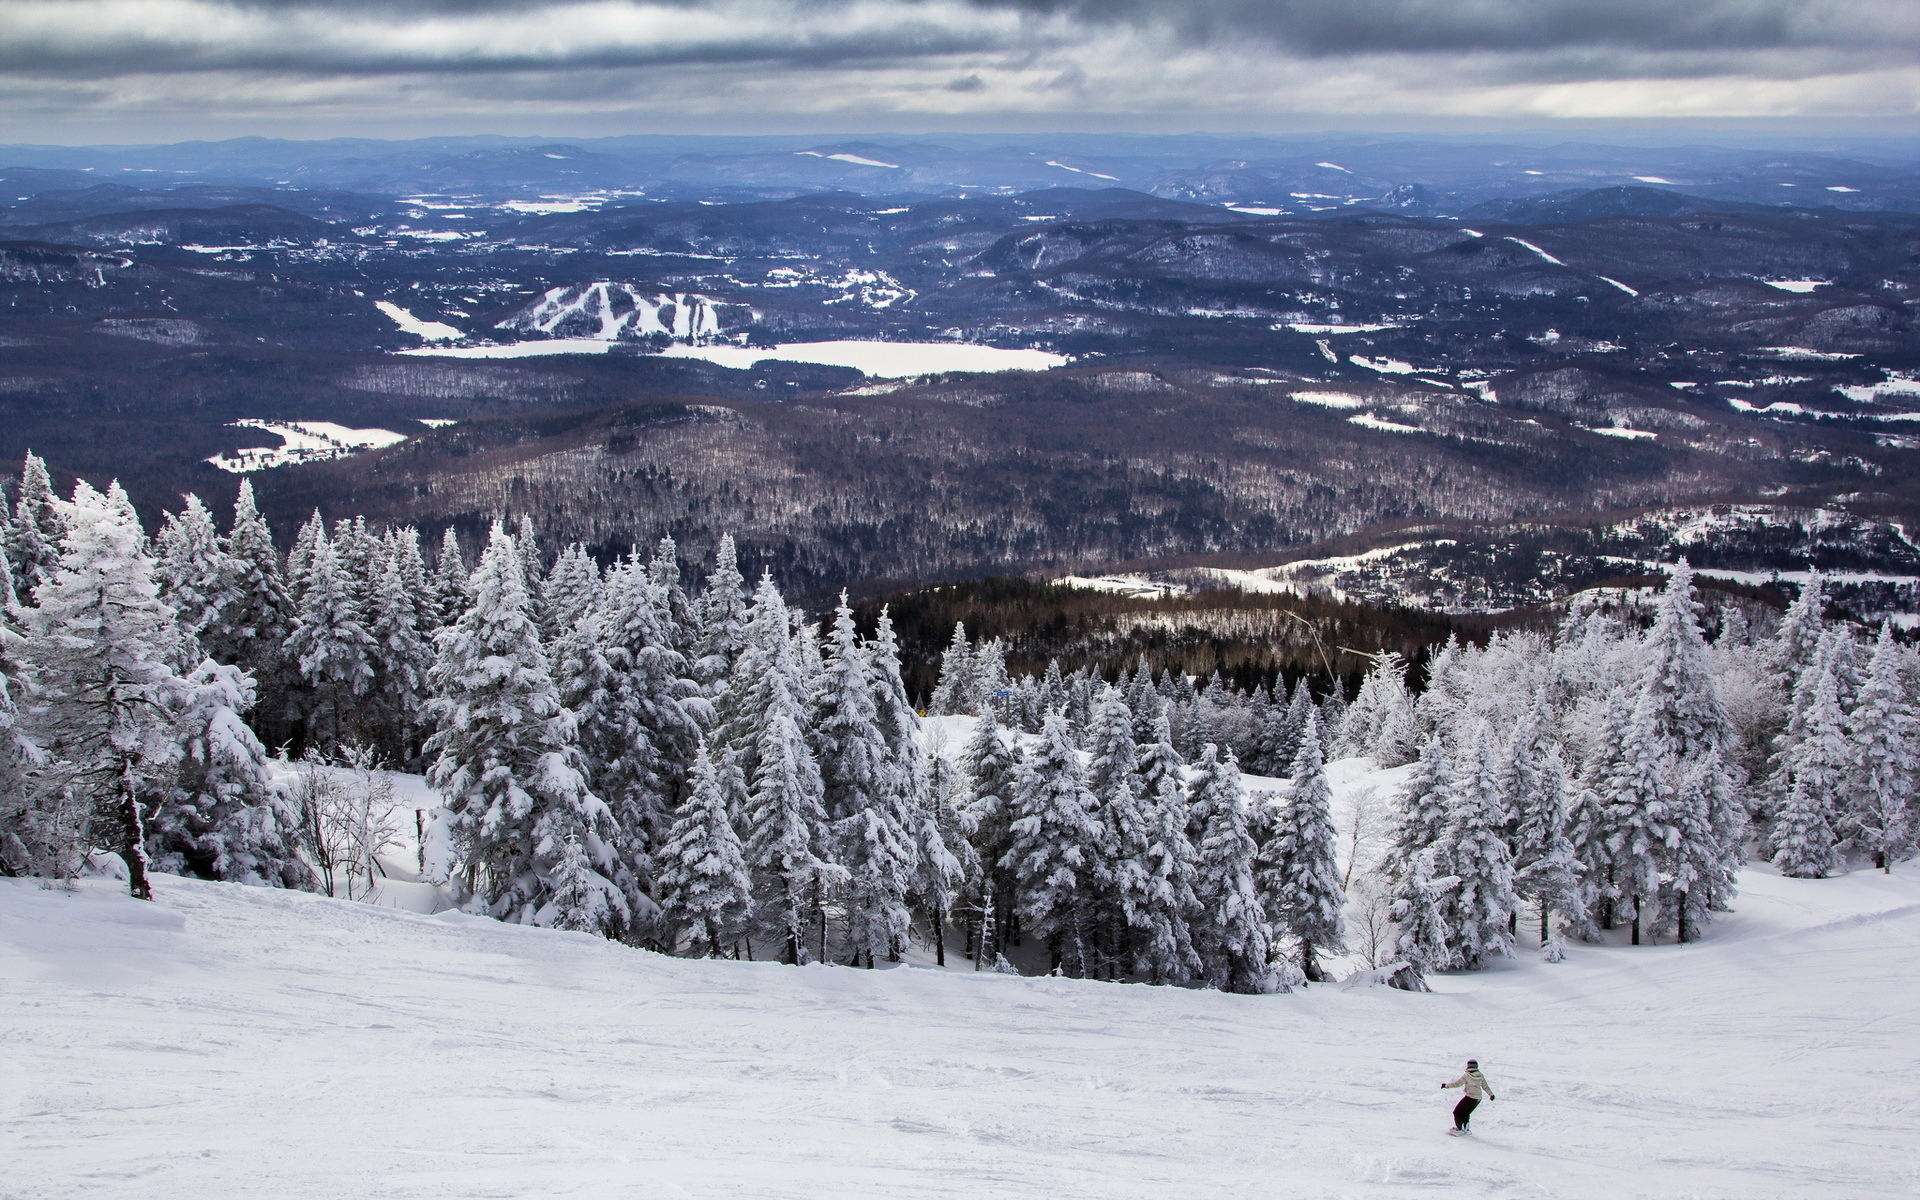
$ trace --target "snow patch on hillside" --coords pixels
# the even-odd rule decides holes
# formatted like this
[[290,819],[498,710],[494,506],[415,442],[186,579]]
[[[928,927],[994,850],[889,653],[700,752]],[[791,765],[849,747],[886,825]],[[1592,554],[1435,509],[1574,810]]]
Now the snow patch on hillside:
[[375,301],[375,307],[392,320],[404,332],[416,335],[426,341],[459,340],[466,336],[462,331],[446,323],[422,321],[408,310],[391,301]]
[[259,419],[244,419],[231,423],[232,427],[251,428],[275,434],[283,440],[280,447],[267,449],[245,448],[220,453],[204,460],[228,472],[245,473],[303,462],[321,461],[344,456],[362,450],[390,446],[406,440],[407,435],[383,429],[354,429],[323,421],[276,422]]

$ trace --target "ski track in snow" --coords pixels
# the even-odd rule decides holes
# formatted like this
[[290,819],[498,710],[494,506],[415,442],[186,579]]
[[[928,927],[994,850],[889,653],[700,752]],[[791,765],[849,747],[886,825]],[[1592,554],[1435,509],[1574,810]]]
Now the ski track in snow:
[[[884,971],[675,960],[576,935],[160,876],[151,906],[100,880],[71,895],[0,879],[0,1023],[8,1049],[0,1101],[0,1193],[10,1197],[841,1197],[845,1196],[1244,1197],[1310,1196],[1909,1197],[1920,1174],[1911,982],[1920,966],[1920,882],[1903,874],[1796,882],[1750,867],[1737,909],[1696,946],[1574,948],[1557,967],[1524,957],[1481,974],[1440,976],[1432,996],[1326,986],[1270,998],[913,968]],[[1501,1098],[1481,1108],[1473,1140],[1443,1137],[1455,1094],[1437,1089],[1469,1054],[1480,1057]]]

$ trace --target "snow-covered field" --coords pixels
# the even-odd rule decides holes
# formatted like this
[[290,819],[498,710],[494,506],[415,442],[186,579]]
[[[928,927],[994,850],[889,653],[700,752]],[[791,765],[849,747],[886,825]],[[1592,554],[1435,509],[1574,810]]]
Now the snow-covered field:
[[230,423],[236,427],[254,428],[277,435],[284,443],[278,448],[245,448],[223,452],[205,460],[213,465],[234,473],[245,473],[296,463],[318,461],[344,456],[360,450],[390,446],[406,440],[406,434],[383,429],[354,429],[323,421],[298,421],[280,422],[249,418]]
[[[1333,986],[1262,997],[913,968],[882,971],[669,959],[576,934],[530,930],[452,914],[433,917],[299,894],[159,878],[155,904],[133,902],[104,880],[70,894],[0,879],[0,1197],[390,1197],[1293,1196],[1893,1197],[1920,1190],[1920,1078],[1913,980],[1920,975],[1920,879],[1898,874],[1799,882],[1751,869],[1736,912],[1695,946],[1575,948],[1561,965],[1525,959],[1483,974],[1439,977],[1435,995]],[[1454,1093],[1437,1087],[1476,1054],[1498,1092],[1469,1140],[1443,1136]]]
[[[768,360],[851,367],[875,378],[899,378],[954,371],[982,372],[1039,371],[1067,364],[1068,357],[1036,349],[1011,349],[967,343],[901,343],[881,341],[846,340],[781,344],[772,348],[675,344],[660,352],[662,357],[696,358],[734,369],[747,369]],[[428,346],[396,352],[403,355],[476,358],[512,358],[549,355],[609,352],[615,342],[590,338],[557,338],[498,345],[468,346]]]

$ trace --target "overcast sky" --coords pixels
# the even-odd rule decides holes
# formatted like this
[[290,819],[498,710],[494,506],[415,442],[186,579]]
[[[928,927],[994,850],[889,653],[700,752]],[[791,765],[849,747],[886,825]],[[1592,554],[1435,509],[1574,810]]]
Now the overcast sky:
[[1250,130],[1325,127],[1425,128],[1593,121],[1761,119],[1861,124],[1920,132],[1920,0],[0,0],[0,141],[146,141],[238,135],[601,134],[633,132],[1104,128]]

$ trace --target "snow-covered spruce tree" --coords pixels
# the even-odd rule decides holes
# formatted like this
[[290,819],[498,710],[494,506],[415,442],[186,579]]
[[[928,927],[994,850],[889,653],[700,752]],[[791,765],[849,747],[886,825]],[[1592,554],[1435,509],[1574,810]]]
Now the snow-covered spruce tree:
[[1768,650],[1777,680],[1785,692],[1791,694],[1804,674],[1811,669],[1819,655],[1825,630],[1825,580],[1817,571],[1802,587],[1785,614]]
[[543,600],[545,575],[544,559],[538,544],[538,533],[529,514],[522,513],[514,532],[515,542],[521,561],[524,581],[528,597],[529,611],[539,626],[544,627]]
[[1784,789],[1784,802],[1767,840],[1772,858],[1786,876],[1818,879],[1840,866],[1832,803],[1846,786],[1852,757],[1831,656],[1821,653],[1795,690],[1795,714],[1783,738],[1775,784]]
[[51,578],[58,567],[65,527],[44,460],[29,452],[25,455],[19,494],[11,520],[4,527],[4,548],[13,582],[13,590],[6,599],[17,599],[21,604],[30,603],[35,589]]
[[1437,735],[1448,741],[1457,740],[1455,725],[1466,719],[1471,707],[1469,671],[1464,651],[1456,634],[1450,634],[1445,642],[1433,648],[1426,664],[1427,685],[1414,706],[1415,725],[1418,738]]
[[956,622],[951,640],[943,655],[935,689],[930,698],[928,711],[932,715],[952,715],[968,711],[966,706],[975,687],[972,654],[963,622]]
[[53,575],[38,586],[21,655],[35,699],[27,715],[27,730],[46,758],[33,773],[34,807],[44,814],[78,797],[88,803],[91,844],[111,846],[126,863],[131,895],[149,900],[147,817],[172,780],[181,754],[179,718],[190,688],[175,670],[184,647],[173,611],[159,599],[153,563],[130,505],[116,483],[105,497],[82,481],[61,514],[66,529],[61,556]]
[[1317,722],[1310,716],[1290,771],[1285,802],[1272,835],[1258,854],[1256,880],[1265,910],[1276,934],[1283,932],[1296,943],[1299,969],[1309,983],[1326,979],[1317,957],[1320,952],[1339,952],[1343,947],[1342,912],[1345,898],[1335,852],[1336,835],[1330,811],[1331,789],[1326,776]]
[[295,610],[305,591],[315,548],[327,536],[325,522],[317,507],[298,531],[287,556],[285,571],[290,611]]
[[1101,832],[1094,819],[1079,754],[1064,714],[1056,711],[1047,717],[1039,744],[1021,761],[1014,789],[1010,847],[1001,862],[1010,875],[1022,929],[1047,943],[1052,968],[1077,977],[1086,977],[1090,965],[1087,938],[1087,907],[1102,885]]
[[428,675],[436,658],[403,575],[401,555],[390,553],[380,567],[367,603],[368,631],[373,643],[371,658],[375,674],[369,695],[368,730],[374,742],[392,763],[410,763],[421,740],[422,716],[428,693]]
[[154,540],[155,574],[162,599],[173,608],[184,632],[198,643],[204,634],[224,620],[224,612],[238,601],[234,566],[229,564],[212,516],[197,496],[188,494],[181,512],[168,515]]
[[372,689],[375,678],[375,642],[365,625],[360,597],[335,548],[323,532],[314,544],[296,619],[286,642],[286,655],[296,664],[306,692],[303,700],[309,744],[328,748],[363,730],[362,703]]
[[1101,853],[1106,866],[1102,890],[1091,904],[1089,937],[1096,954],[1096,970],[1106,978],[1130,970],[1141,957],[1139,941],[1153,936],[1149,893],[1154,885],[1148,874],[1149,828],[1139,789],[1137,750],[1132,734],[1132,716],[1119,690],[1103,684],[1094,703],[1084,739],[1090,758],[1087,777],[1093,815],[1101,833]]
[[693,674],[710,696],[717,695],[725,686],[734,665],[746,648],[746,615],[747,601],[734,540],[731,535],[723,535],[716,551],[714,567],[707,577],[705,589],[696,606],[699,628]]
[[598,566],[586,553],[582,544],[574,543],[562,551],[543,584],[542,629],[548,643],[552,643],[576,627],[587,614],[601,606],[603,591],[603,583]]
[[189,675],[179,723],[183,746],[178,771],[148,823],[148,848],[155,870],[239,883],[313,890],[317,885],[313,872],[299,855],[299,813],[271,779],[266,752],[241,717],[253,704],[252,681],[239,668],[205,660]]
[[906,901],[916,864],[913,840],[908,829],[911,781],[901,778],[901,764],[889,734],[912,744],[912,732],[899,729],[901,715],[889,710],[885,719],[891,730],[883,730],[878,672],[869,648],[858,643],[851,608],[843,593],[829,635],[824,673],[815,708],[814,745],[824,784],[826,810],[833,829],[838,862],[848,871],[847,910],[849,944],[855,962],[871,966],[875,958],[896,958],[911,923]]
[[656,856],[658,897],[664,919],[675,931],[666,943],[672,947],[685,939],[692,954],[722,958],[744,930],[751,906],[751,888],[740,842],[729,818],[725,794],[704,741],[697,747],[688,779],[687,795],[677,811],[668,839]]
[[1717,908],[1725,908],[1720,889],[1732,887],[1724,866],[1725,857],[1714,831],[1712,813],[1729,803],[1729,772],[1716,749],[1694,760],[1675,762],[1670,818],[1672,831],[1664,859],[1657,931],[1675,933],[1681,943],[1693,941]]
[[1342,756],[1370,755],[1382,767],[1398,766],[1413,760],[1419,752],[1413,703],[1405,684],[1406,665],[1397,654],[1389,651],[1377,656],[1346,716],[1340,751]]
[[1142,748],[1138,762],[1138,794],[1148,843],[1141,858],[1148,887],[1136,914],[1135,971],[1154,984],[1176,984],[1200,977],[1204,970],[1194,945],[1193,926],[1201,917],[1197,896],[1198,852],[1187,831],[1190,813],[1180,760],[1172,744],[1164,708],[1158,715],[1154,740]]
[[596,730],[588,740],[597,750],[612,755],[601,764],[595,779],[625,836],[638,841],[622,850],[641,853],[664,842],[704,725],[711,723],[711,708],[689,676],[689,667],[660,618],[664,607],[645,568],[631,563],[616,569],[609,578],[601,623],[601,648],[610,671],[604,707],[580,714]]
[[1631,918],[1633,944],[1640,945],[1644,934],[1657,924],[1663,872],[1670,848],[1680,835],[1674,823],[1673,760],[1667,755],[1654,718],[1655,699],[1645,692],[1633,707],[1603,786],[1607,860],[1617,915]]
[[1713,751],[1725,755],[1733,744],[1733,731],[1710,669],[1708,648],[1700,631],[1701,604],[1693,597],[1693,573],[1684,557],[1673,570],[1656,608],[1655,624],[1646,636],[1647,662],[1641,686],[1651,705],[1650,716],[1666,753],[1680,759],[1694,761]]
[[975,940],[979,959],[990,963],[1004,947],[1016,909],[1015,873],[1005,864],[1012,845],[1019,757],[1000,731],[992,706],[983,707],[979,723],[961,752],[960,765],[967,781],[968,795],[966,813],[980,865],[979,894],[973,898],[980,920],[980,937]]
[[1446,898],[1459,881],[1455,876],[1434,876],[1436,849],[1429,848],[1412,855],[1397,874],[1392,897],[1391,919],[1395,928],[1395,957],[1406,967],[1389,978],[1389,985],[1412,991],[1429,991],[1424,978],[1432,972],[1454,966],[1453,938],[1445,919]]
[[30,814],[26,772],[40,757],[20,723],[17,698],[22,692],[24,681],[18,658],[23,636],[24,611],[15,601],[10,565],[5,555],[0,553],[0,875],[20,875],[36,873],[36,856],[28,843],[40,844],[44,839],[35,827],[37,814]]
[[797,964],[807,957],[807,926],[812,914],[819,912],[826,893],[845,875],[831,860],[820,772],[803,731],[807,720],[806,683],[789,630],[789,611],[769,575],[763,574],[746,620],[743,649],[721,696],[719,734],[730,748],[728,764],[745,778],[748,795],[742,822],[757,911],[783,945],[787,962]]
[[426,747],[434,760],[427,779],[446,801],[440,819],[457,856],[453,876],[473,908],[505,921],[617,933],[633,918],[623,895],[608,877],[614,867],[610,813],[586,785],[573,715],[560,705],[528,606],[522,565],[513,539],[497,523],[473,582],[473,605],[439,638],[439,655],[429,678],[435,695],[428,709],[437,730]]
[[965,805],[966,785],[962,771],[945,757],[942,745],[935,744],[923,755],[919,769],[924,778],[915,791],[920,800],[913,827],[917,854],[912,894],[926,915],[938,966],[946,966],[946,935],[955,903],[977,884],[981,866],[970,840],[975,828]]
[[[1579,865],[1567,833],[1570,780],[1559,746],[1549,739],[1537,736],[1515,739],[1514,754],[1532,759],[1526,772],[1509,771],[1508,779],[1524,778],[1524,785],[1509,794],[1507,801],[1512,821],[1515,892],[1533,906],[1537,915],[1539,939],[1544,947],[1554,940],[1553,918],[1584,932],[1588,917],[1584,894],[1579,881]],[[1538,722],[1529,722],[1528,729],[1538,731]]]
[[[1398,793],[1393,833],[1394,861],[1407,864],[1419,852],[1438,845],[1450,822],[1450,808],[1456,784],[1451,754],[1438,736],[1430,736],[1423,744],[1413,769]],[[1445,872],[1444,863],[1435,863],[1435,869]]]
[[1152,745],[1156,739],[1161,721],[1166,715],[1166,702],[1154,686],[1152,675],[1144,655],[1136,665],[1136,670],[1126,690],[1126,698],[1134,723],[1134,739],[1138,745]]
[[1869,856],[1876,867],[1889,872],[1894,864],[1911,856],[1915,848],[1913,799],[1920,758],[1920,723],[1901,676],[1901,652],[1887,623],[1883,622],[1858,703],[1847,719],[1850,755],[1838,831],[1849,850]]
[[1498,768],[1491,729],[1483,721],[1476,727],[1459,767],[1449,806],[1448,823],[1435,856],[1459,882],[1448,892],[1444,910],[1456,964],[1473,969],[1493,957],[1512,956],[1512,926],[1519,903],[1514,891],[1511,853],[1502,835],[1503,811],[1498,789]]
[[218,663],[240,667],[252,675],[258,695],[250,720],[267,738],[285,735],[288,691],[294,671],[283,650],[292,622],[293,608],[270,529],[258,511],[250,481],[243,479],[238,488],[233,522],[224,544],[226,566],[233,574],[224,589],[228,597],[214,622],[203,631],[200,639],[208,655]]
[[471,603],[472,593],[466,564],[455,529],[451,526],[444,529],[432,579],[432,587],[438,626],[443,628],[456,622]]
[[699,634],[699,617],[682,584],[677,545],[671,536],[663,536],[657,544],[647,569],[662,621],[674,649],[686,656],[695,655]]
[[1203,745],[1189,792],[1188,810],[1196,815],[1203,833],[1198,843],[1194,889],[1199,907],[1192,938],[1208,985],[1220,990],[1243,993],[1261,993],[1274,988],[1271,937],[1254,877],[1255,844],[1248,830],[1247,805],[1237,763],[1228,755],[1223,758],[1214,743]]

